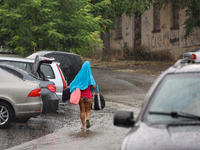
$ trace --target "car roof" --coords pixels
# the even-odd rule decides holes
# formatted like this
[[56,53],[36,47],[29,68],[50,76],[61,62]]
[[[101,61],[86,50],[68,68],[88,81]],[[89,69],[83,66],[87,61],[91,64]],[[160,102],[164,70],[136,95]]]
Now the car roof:
[[9,60],[18,61],[29,62],[34,63],[34,59],[24,58],[10,57],[0,57],[0,60]]
[[36,56],[37,55],[43,56],[47,54],[53,53],[62,54],[66,55],[67,54],[68,55],[81,56],[73,53],[67,52],[58,51],[48,50],[44,50],[42,51],[38,51],[34,53],[27,57],[27,58],[31,58]]
[[[25,62],[34,63],[35,60],[34,59],[26,58],[10,57],[1,57],[0,55],[0,60],[6,60],[10,61],[8,60],[17,61]],[[61,64],[59,62],[53,61],[52,63]]]
[[174,65],[169,68],[164,72],[165,74],[174,73],[190,73],[199,72],[200,74],[200,63],[191,63],[185,62],[181,59],[177,61]]

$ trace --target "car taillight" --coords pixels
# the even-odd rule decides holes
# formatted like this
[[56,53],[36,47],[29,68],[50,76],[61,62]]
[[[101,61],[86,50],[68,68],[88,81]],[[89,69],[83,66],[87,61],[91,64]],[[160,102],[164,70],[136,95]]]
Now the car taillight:
[[47,85],[47,88],[52,92],[56,92],[56,88],[55,85],[51,84],[53,85]]
[[45,57],[44,60],[49,60],[49,58]]
[[197,59],[197,58],[196,54],[192,54],[191,57],[191,59]]
[[58,64],[57,65],[57,66],[61,76],[63,84],[63,89],[66,89],[66,85],[65,80],[62,73],[60,68]]
[[35,110],[35,112],[42,112],[42,109],[38,110]]
[[28,96],[29,97],[40,97],[41,95],[41,88],[37,88],[39,89],[36,89],[30,92]]

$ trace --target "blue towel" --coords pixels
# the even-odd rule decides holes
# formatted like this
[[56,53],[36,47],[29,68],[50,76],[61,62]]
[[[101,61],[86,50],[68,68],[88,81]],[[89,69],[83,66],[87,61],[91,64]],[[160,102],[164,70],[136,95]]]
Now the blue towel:
[[89,61],[86,61],[82,66],[81,70],[78,73],[72,82],[71,81],[70,88],[70,93],[73,93],[76,89],[77,88],[81,89],[79,90],[84,90],[88,88],[88,86],[91,86],[91,90],[93,93],[93,87],[90,85],[96,85],[96,89],[98,93],[99,92],[98,87],[95,82],[93,77]]

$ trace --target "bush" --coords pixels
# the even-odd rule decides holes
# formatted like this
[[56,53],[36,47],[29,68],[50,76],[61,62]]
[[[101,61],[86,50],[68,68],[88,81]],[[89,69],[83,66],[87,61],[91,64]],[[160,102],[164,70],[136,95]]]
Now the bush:
[[163,51],[153,52],[149,52],[147,47],[141,46],[136,48],[131,51],[126,49],[126,51],[124,51],[124,55],[126,59],[133,59],[139,61],[174,61],[174,59],[170,52],[168,51]]

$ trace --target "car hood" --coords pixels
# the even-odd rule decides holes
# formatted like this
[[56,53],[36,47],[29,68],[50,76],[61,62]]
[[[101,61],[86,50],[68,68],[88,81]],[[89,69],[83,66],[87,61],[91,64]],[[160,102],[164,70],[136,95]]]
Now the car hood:
[[180,150],[187,149],[199,149],[200,145],[199,139],[200,135],[200,124],[182,125],[172,125],[167,126],[165,125],[159,126],[153,127],[155,126],[149,126],[143,123],[141,123],[138,127],[134,127],[127,136],[124,140],[122,147],[122,150],[140,149],[141,150],[146,149],[150,150],[150,149],[154,150],[167,149],[167,150],[172,149],[182,149]]
[[37,73],[38,72],[40,72],[40,66],[44,63],[46,63],[51,64],[55,59],[54,58],[50,58],[44,57],[38,55],[35,57],[35,61],[33,65],[32,72],[35,76]]

